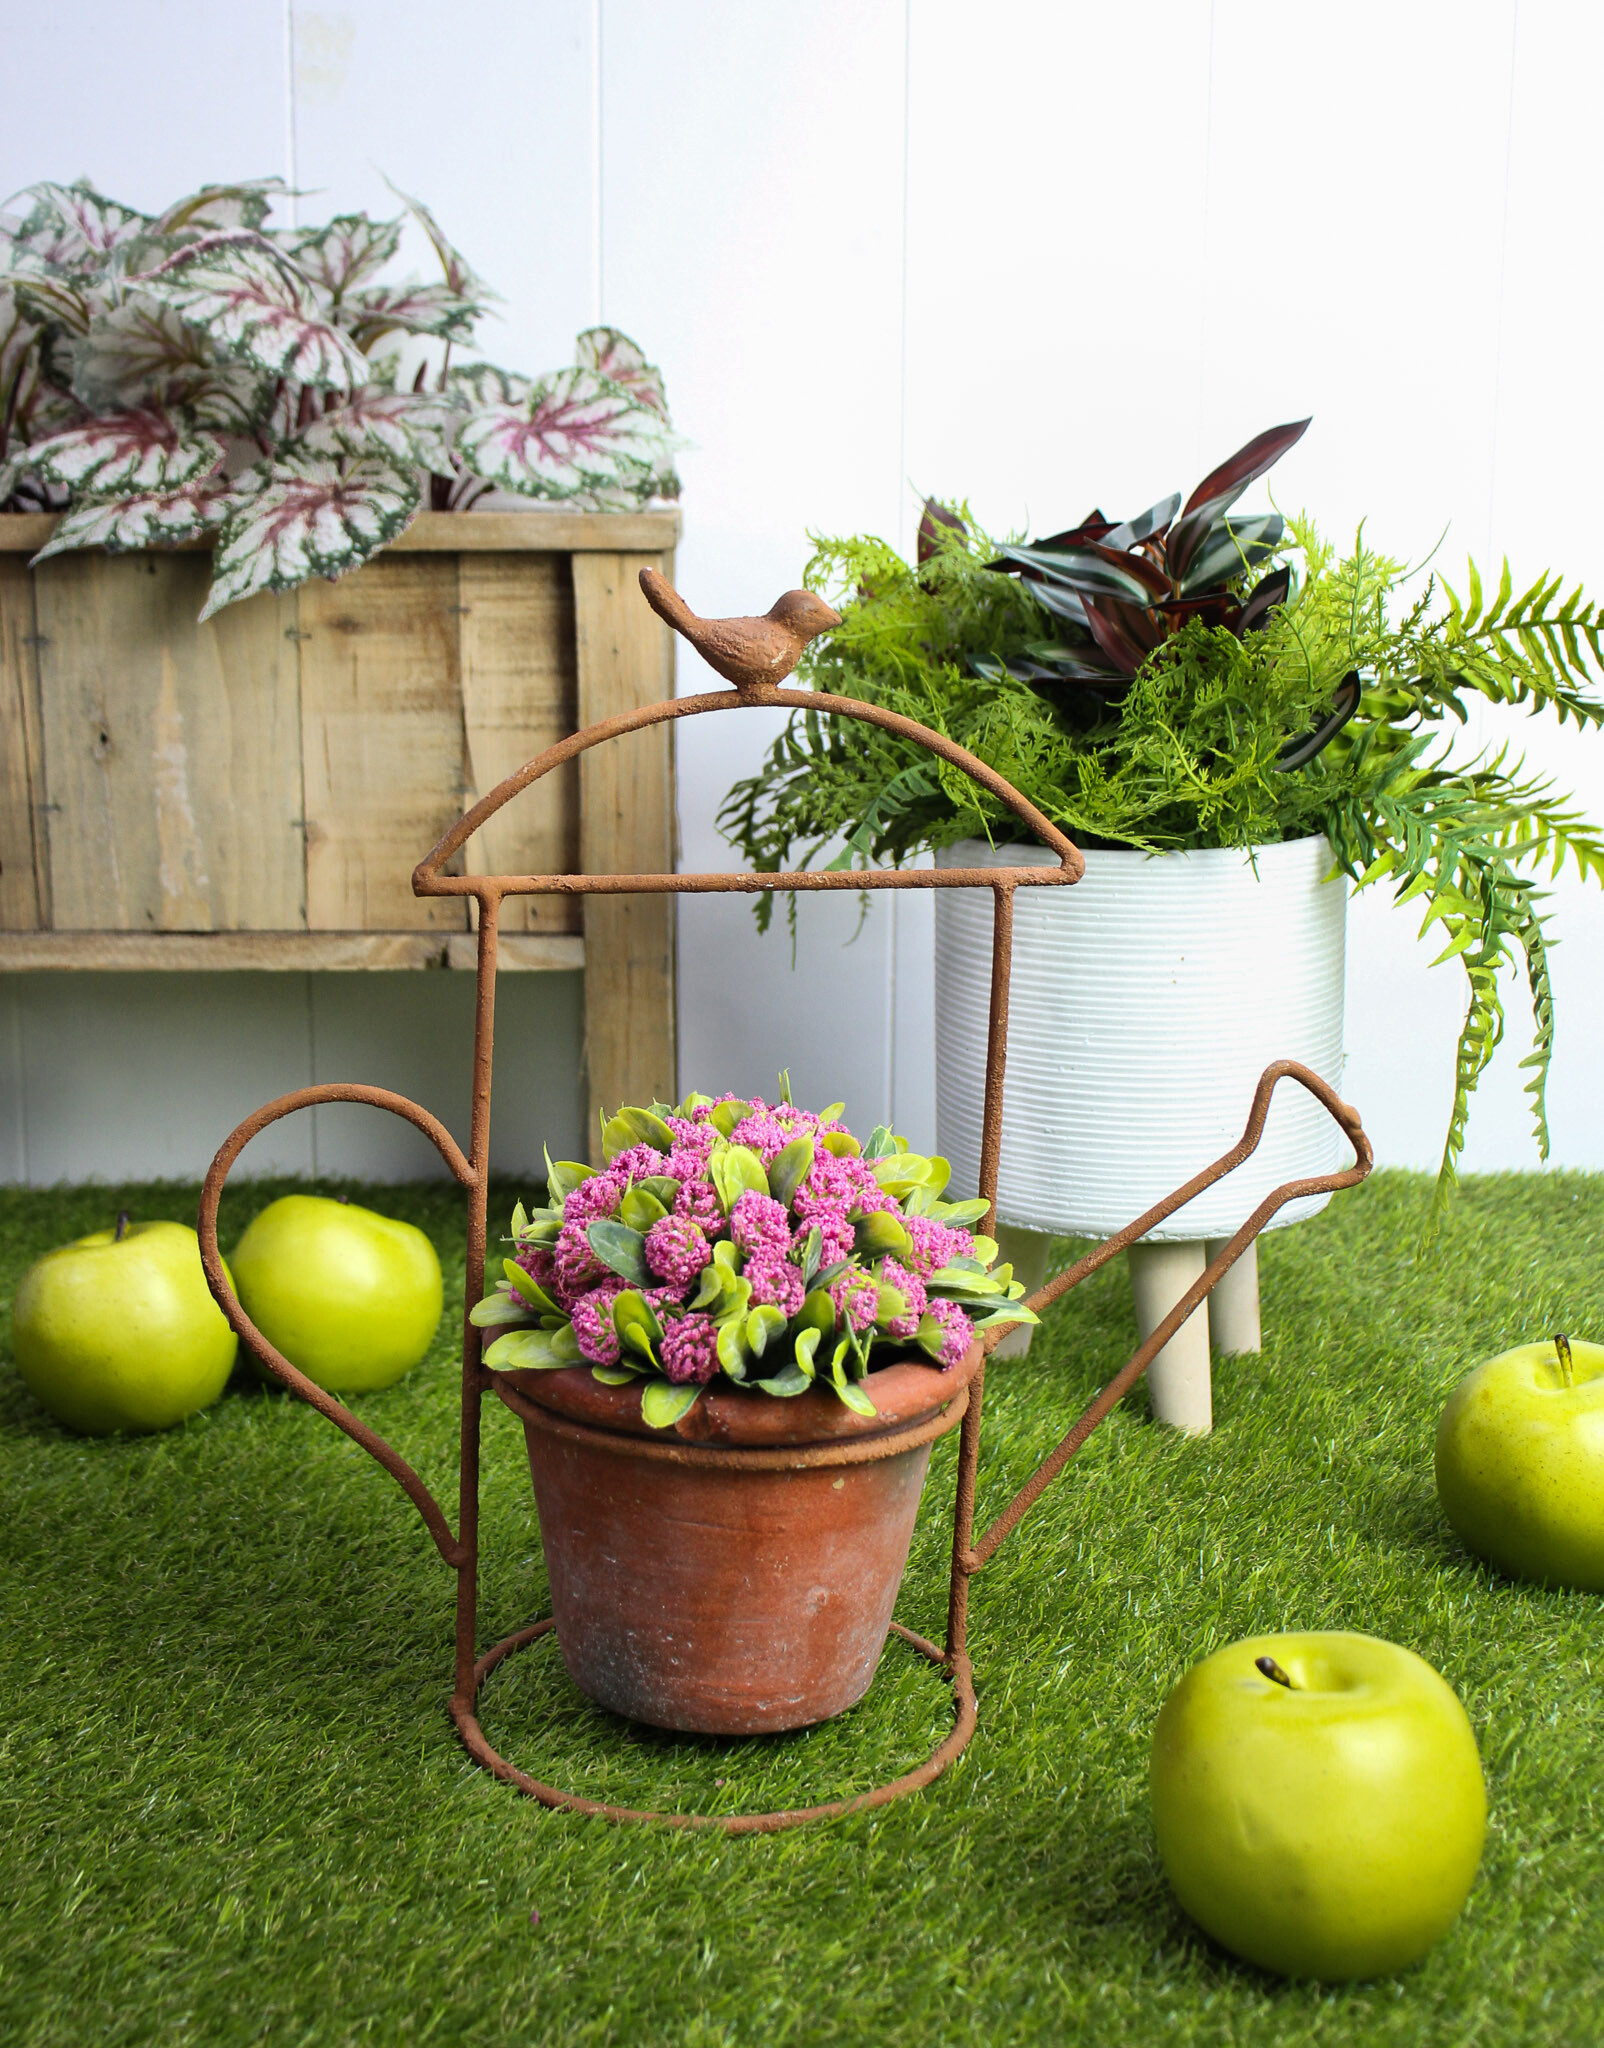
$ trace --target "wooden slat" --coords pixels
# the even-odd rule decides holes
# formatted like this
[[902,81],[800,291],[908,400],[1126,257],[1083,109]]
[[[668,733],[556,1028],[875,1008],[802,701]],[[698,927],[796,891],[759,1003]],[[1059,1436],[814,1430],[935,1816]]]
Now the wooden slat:
[[[0,971],[388,971],[430,969],[473,971],[476,965],[475,939],[469,934],[334,932],[163,933],[67,932],[0,932]],[[503,939],[497,958],[502,972],[573,972],[584,968],[584,944],[578,935],[512,935]]]
[[[554,511],[442,513],[422,512],[388,550],[406,552],[571,552],[673,549],[680,534],[680,514],[674,509],[637,513],[563,513]],[[0,514],[0,553],[33,554],[49,540],[57,522],[52,515]],[[213,543],[209,538],[185,545],[208,550]]]
[[383,555],[339,583],[314,582],[299,589],[301,722],[305,786],[307,924],[312,930],[466,929],[467,913],[462,898],[414,898],[409,883],[414,865],[462,811],[464,742],[459,655],[457,560],[453,557]]
[[680,533],[680,515],[676,509],[638,513],[564,513],[555,511],[440,513],[422,512],[390,548],[397,551],[508,552],[550,552],[562,554],[627,549],[645,551],[673,550]]
[[[459,559],[460,641],[466,759],[464,809],[537,754],[576,729],[573,587],[567,560],[557,556],[465,554]],[[516,797],[467,843],[466,872],[481,874],[555,874],[575,871],[579,852],[579,787],[577,766],[569,764]],[[524,896],[505,900],[502,931],[578,932],[580,907],[572,898]]]
[[300,763],[292,596],[263,595],[196,626],[210,574],[204,557],[154,554],[118,558],[96,553],[53,558],[34,572],[53,923],[62,928],[156,931],[295,927],[303,921]]
[[[600,1144],[598,1110],[677,1098],[676,1076],[673,905],[670,896],[585,897],[585,1036],[589,1107],[587,1126],[592,1157]],[[638,589],[638,571],[647,565],[673,576],[670,554],[611,553],[573,556],[579,723],[582,727],[624,710],[659,700],[673,693],[673,636],[650,609]],[[582,871],[589,873],[672,872],[675,858],[671,758],[667,727],[659,726],[590,750],[580,757]]]
[[32,931],[48,922],[48,901],[41,903],[44,797],[39,742],[34,606],[31,581],[21,560],[0,558],[0,930]]

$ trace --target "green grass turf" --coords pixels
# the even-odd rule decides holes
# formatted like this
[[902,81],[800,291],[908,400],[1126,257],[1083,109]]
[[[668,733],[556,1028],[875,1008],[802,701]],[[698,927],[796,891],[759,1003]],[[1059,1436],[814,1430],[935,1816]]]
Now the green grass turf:
[[[452,1581],[392,1482],[308,1409],[243,1383],[192,1424],[154,1439],[81,1441],[54,1427],[0,1356],[0,1744],[0,2039],[10,2043],[816,2043],[1586,2043],[1600,2038],[1603,1702],[1595,1672],[1604,1602],[1502,1583],[1466,1557],[1443,1525],[1432,1490],[1431,1433],[1447,1389],[1478,1357],[1555,1326],[1598,1336],[1604,1180],[1560,1175],[1469,1182],[1429,1263],[1412,1264],[1426,1184],[1385,1174],[1264,1247],[1265,1353],[1216,1367],[1216,1434],[1186,1443],[1151,1426],[1140,1394],[1110,1420],[974,1587],[980,1730],[963,1760],[933,1787],[886,1810],[763,1840],[730,1841],[549,1814],[469,1766],[446,1721]],[[1167,1894],[1146,1810],[1146,1752],[1157,1706],[1186,1666],[1219,1644],[1264,1629],[1359,1628],[1414,1646],[1455,1685],[1479,1734],[1492,1811],[1483,1867],[1462,1920],[1423,1966],[1399,1979],[1337,1989],[1283,1983],[1232,1962],[1188,1925]],[[547,1644],[509,1662],[485,1690],[490,1738],[536,1774],[623,1802],[762,1808],[854,1789],[907,1767],[948,1724],[941,1681],[895,1645],[863,1706],[813,1735],[725,1746],[637,1732],[589,1707]],[[1127,1287],[1114,1267],[1055,1310],[1028,1363],[996,1368],[988,1392],[982,1511],[996,1510],[1135,1339]],[[487,1416],[485,1640],[543,1609],[543,1575],[518,1426],[493,1404]],[[193,1189],[0,1192],[0,1300],[36,1255],[128,1206],[136,1217],[193,1215]],[[454,1507],[451,1313],[429,1363],[400,1388],[360,1405]],[[915,1628],[940,1633],[952,1440],[939,1447],[899,1612]],[[434,1187],[371,1191],[366,1198],[429,1229],[461,1298],[458,1199]],[[226,1197],[224,1246],[276,1189],[256,1183]]]

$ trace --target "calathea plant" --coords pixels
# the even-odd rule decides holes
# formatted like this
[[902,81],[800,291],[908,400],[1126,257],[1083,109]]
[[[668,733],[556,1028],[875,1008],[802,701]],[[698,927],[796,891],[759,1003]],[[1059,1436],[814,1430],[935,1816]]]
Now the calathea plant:
[[913,1356],[942,1367],[961,1360],[977,1332],[1003,1323],[1036,1321],[994,1241],[971,1231],[988,1210],[985,1201],[944,1202],[948,1163],[912,1153],[906,1141],[880,1126],[862,1147],[841,1121],[842,1104],[814,1113],[793,1106],[783,1075],[780,1103],[693,1094],[676,1107],[625,1108],[603,1126],[604,1169],[548,1160],[547,1204],[514,1212],[503,1280],[470,1312],[476,1326],[502,1330],[485,1351],[495,1369],[556,1369],[590,1363],[595,1379],[616,1386],[641,1381],[643,1419],[660,1428],[678,1421],[716,1378],[781,1398],[827,1387],[858,1414],[877,1412],[864,1382],[878,1363]]
[[[1527,1085],[1540,1152],[1549,1150],[1544,1094],[1555,1029],[1540,879],[1572,859],[1583,876],[1604,882],[1604,839],[1567,800],[1502,750],[1465,760],[1448,745],[1472,695],[1585,726],[1604,726],[1604,619],[1578,588],[1547,572],[1517,595],[1507,564],[1491,597],[1471,564],[1465,594],[1374,549],[1362,531],[1340,558],[1306,518],[1232,514],[1240,495],[1304,433],[1306,421],[1261,433],[1181,501],[1178,493],[1125,522],[1096,513],[1045,540],[993,543],[960,505],[927,505],[914,564],[877,538],[818,539],[806,581],[840,609],[843,623],[807,648],[798,676],[820,690],[880,703],[945,733],[999,771],[1080,844],[1153,850],[1260,845],[1323,832],[1339,867],[1359,888],[1390,882],[1399,903],[1417,902],[1469,980],[1438,1199],[1451,1187],[1474,1087],[1503,1035],[1502,974],[1520,959],[1536,1021]],[[757,774],[731,788],[719,820],[756,869],[900,860],[960,839],[1013,831],[1013,819],[976,783],[875,727],[798,713]]]
[[678,493],[662,377],[628,338],[606,327],[581,334],[572,366],[536,378],[461,359],[492,296],[420,203],[404,200],[440,259],[439,281],[388,280],[405,222],[341,214],[320,227],[272,228],[266,220],[279,179],[205,188],[154,216],[116,203],[84,185],[30,187],[21,214],[0,216],[0,509],[63,514],[40,557],[93,545],[115,551],[168,546],[215,535],[214,581],[202,616],[254,593],[348,572],[395,538],[422,506],[464,510],[493,490],[611,510]]

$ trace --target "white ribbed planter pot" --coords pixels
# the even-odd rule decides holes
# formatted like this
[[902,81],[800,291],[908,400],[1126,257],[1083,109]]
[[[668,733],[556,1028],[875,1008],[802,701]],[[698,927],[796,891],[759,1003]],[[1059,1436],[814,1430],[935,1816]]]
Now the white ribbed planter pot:
[[[1243,851],[1216,849],[1151,856],[1129,851],[1087,853],[1085,878],[1071,889],[1017,891],[998,1199],[1002,1224],[1053,1235],[1107,1236],[1181,1184],[1239,1140],[1259,1075],[1274,1059],[1296,1058],[1336,1087],[1342,1071],[1346,880],[1331,878],[1328,842],[1316,837]],[[992,899],[978,891],[939,891],[936,900],[937,1143],[952,1163],[955,1193],[972,1194],[978,1183],[992,927]],[[1190,1203],[1144,1242],[1224,1239],[1277,1184],[1338,1168],[1346,1154],[1338,1127],[1303,1089],[1282,1085],[1258,1149],[1235,1173]],[[1046,848],[966,841],[939,852],[938,866],[1052,865]],[[1275,1219],[1282,1225],[1317,1212],[1326,1196],[1287,1205]]]

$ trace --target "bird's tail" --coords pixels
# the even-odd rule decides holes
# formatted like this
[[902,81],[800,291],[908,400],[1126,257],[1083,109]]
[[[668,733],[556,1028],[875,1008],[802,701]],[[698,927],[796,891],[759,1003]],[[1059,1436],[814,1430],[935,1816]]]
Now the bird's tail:
[[688,636],[698,622],[696,616],[667,579],[654,569],[647,567],[639,572],[640,586],[648,602],[661,618],[677,631]]

